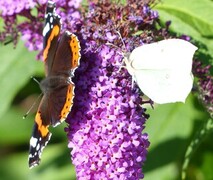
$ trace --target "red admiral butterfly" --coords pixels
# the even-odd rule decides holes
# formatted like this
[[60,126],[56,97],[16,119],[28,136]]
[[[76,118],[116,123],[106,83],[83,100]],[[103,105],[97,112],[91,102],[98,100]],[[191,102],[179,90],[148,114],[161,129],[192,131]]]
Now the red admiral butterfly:
[[41,101],[35,118],[35,122],[31,139],[30,138],[29,161],[29,167],[31,168],[39,164],[41,154],[43,149],[47,144],[50,139],[51,135],[48,128],[51,124],[54,128],[56,126],[66,119],[71,109],[73,104],[74,92],[75,85],[72,81],[72,78],[76,69],[79,65],[80,56],[80,44],[78,38],[73,34],[68,31],[64,32],[60,38],[59,37],[61,26],[60,20],[60,16],[55,13],[56,6],[54,2],[48,1],[46,9],[44,30],[43,28],[44,46],[43,55],[45,66],[46,74],[46,78],[40,82],[40,87],[44,95]]

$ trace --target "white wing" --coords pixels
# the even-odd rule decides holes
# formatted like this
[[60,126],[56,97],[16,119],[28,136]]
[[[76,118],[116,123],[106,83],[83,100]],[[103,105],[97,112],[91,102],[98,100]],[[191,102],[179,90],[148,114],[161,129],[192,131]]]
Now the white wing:
[[135,80],[142,92],[149,97],[155,102],[159,104],[169,103],[176,102],[185,102],[185,100],[192,88],[193,82],[193,76],[190,74],[183,73],[179,74],[179,72],[175,71],[174,72],[170,70],[152,70],[154,71],[148,70],[150,71],[142,70],[135,70],[134,77],[135,75]]
[[135,48],[130,55],[129,59],[132,63],[132,67],[136,69],[178,69],[182,71],[184,71],[191,72],[193,55],[197,48],[197,47],[187,41],[179,39],[167,39],[169,40],[164,40],[154,43],[148,44]]
[[183,40],[177,39],[167,39],[159,42],[141,46],[133,50],[133,51],[130,55],[129,59],[125,59],[127,70],[131,74],[141,90],[146,95],[150,98],[155,102],[161,104],[165,103],[178,102],[184,102],[186,98],[190,92],[193,84],[193,77],[191,73],[192,65],[192,61],[193,55],[197,48],[189,42]]

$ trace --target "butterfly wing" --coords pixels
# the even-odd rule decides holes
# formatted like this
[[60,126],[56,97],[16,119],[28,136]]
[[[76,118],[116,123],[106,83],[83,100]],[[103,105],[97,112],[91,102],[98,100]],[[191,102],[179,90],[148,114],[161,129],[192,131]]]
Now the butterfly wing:
[[177,39],[167,39],[159,42],[141,46],[133,50],[133,51],[130,55],[128,64],[131,68],[128,67],[135,80],[144,94],[145,94],[155,102],[160,104],[164,103],[177,102],[184,102],[186,98],[192,87],[193,81],[193,76],[191,75],[192,63],[193,54],[197,48],[189,42],[183,40]]
[[55,127],[56,126],[58,125],[66,119],[68,115],[71,110],[73,104],[74,92],[74,87],[75,89],[74,83],[71,83],[59,88],[58,91],[54,91],[50,94],[49,101],[49,106],[50,112],[51,118],[50,116],[51,125]]
[[59,124],[63,121],[65,120],[71,109],[73,103],[74,93],[74,89],[75,87],[73,81],[72,83],[72,78],[74,74],[75,69],[79,66],[80,52],[80,44],[77,37],[67,31],[63,33],[58,45],[52,67],[49,73],[50,77],[54,77],[56,82],[57,82],[57,86],[56,89],[49,92],[49,96],[48,101],[51,117],[51,125],[55,126]]
[[178,72],[167,70],[168,71],[162,70],[135,70],[134,74],[136,83],[137,83],[142,92],[149,97],[155,102],[159,104],[169,103],[176,102],[185,102],[185,100],[192,88],[193,77],[192,75],[180,74],[178,77],[177,74]]
[[136,48],[131,53],[129,58],[132,63],[132,67],[136,69],[161,69],[159,70],[166,69],[179,69],[179,71],[189,72],[190,73],[191,72],[193,55],[197,48],[197,47],[187,41],[179,39],[166,39],[168,40],[164,40],[157,42],[153,43],[144,45]]
[[[29,167],[31,168],[39,164],[40,162],[40,157],[43,149],[47,144],[50,139],[51,135],[51,134],[48,129],[50,122],[50,116],[49,112],[46,112],[48,104],[46,103],[48,102],[46,98],[44,97],[43,97],[40,103],[39,108],[36,114],[35,121],[32,134],[30,141],[29,156]],[[44,112],[46,113],[43,113]]]
[[57,50],[55,56],[54,60],[50,73],[51,76],[60,75],[58,76],[63,75],[71,77],[73,77],[76,69],[79,66],[80,62],[80,56],[81,58],[80,51],[80,43],[76,35],[73,34],[68,31],[65,31],[62,35],[62,36],[59,42]]
[[51,1],[48,1],[45,17],[45,23],[43,31],[43,44],[44,48],[43,53],[43,59],[45,64],[46,76],[48,76],[52,68],[56,50],[58,45],[58,41],[60,32],[61,25],[60,20],[60,16],[55,13],[56,6],[54,5],[56,4]]
[[[43,149],[47,144],[50,139],[51,135],[51,134],[48,129],[48,128],[50,124],[50,113],[48,107],[48,97],[44,96],[41,101],[38,110],[36,114],[35,121],[32,134],[30,141],[29,156],[29,167],[31,168],[39,164],[40,162],[40,157]],[[58,41],[60,30],[60,17],[56,14],[55,13],[55,5],[52,1],[48,1],[46,9],[45,20],[45,25],[43,31],[43,44],[44,48],[43,52],[43,56],[45,64],[46,75],[47,77],[52,66],[54,55],[55,57],[55,52],[57,48]]]
[[40,82],[40,86],[44,94],[40,104],[35,118],[35,122],[31,139],[30,139],[29,162],[29,167],[31,168],[39,164],[41,154],[43,149],[47,144],[51,136],[51,134],[48,129],[49,125],[55,126],[64,120],[67,116],[71,109],[73,101],[74,93],[74,85],[71,78],[74,76],[75,69],[79,66],[80,52],[80,45],[77,37],[74,35],[68,32],[63,33],[62,37],[59,40],[60,26],[60,18],[55,12],[55,3],[51,1],[48,1],[45,17],[46,20],[43,32],[44,40],[44,47],[43,56],[45,65],[46,73],[46,78]]

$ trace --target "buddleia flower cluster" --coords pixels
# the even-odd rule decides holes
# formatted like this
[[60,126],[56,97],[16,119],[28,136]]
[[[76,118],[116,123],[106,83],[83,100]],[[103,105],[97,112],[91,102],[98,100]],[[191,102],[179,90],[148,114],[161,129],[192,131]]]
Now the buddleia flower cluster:
[[[75,87],[75,96],[72,110],[66,121],[69,127],[65,128],[68,138],[68,146],[71,150],[71,156],[72,162],[75,166],[77,179],[82,180],[88,179],[101,180],[118,179],[135,180],[143,178],[143,165],[146,159],[147,151],[149,144],[148,135],[144,133],[145,123],[149,116],[146,112],[144,105],[152,106],[153,101],[145,99],[136,84],[132,82],[132,78],[127,71],[123,63],[124,54],[131,52],[134,48],[144,44],[155,42],[163,39],[167,39],[171,37],[168,29],[171,22],[167,22],[164,27],[160,26],[158,13],[150,8],[155,4],[155,0],[128,0],[126,4],[107,0],[101,1],[88,1],[87,5],[81,5],[79,1],[56,0],[57,13],[61,16],[62,24],[62,32],[67,29],[77,35],[81,45],[81,54],[80,67],[76,70],[74,79]],[[46,1],[23,1],[11,4],[8,0],[1,0],[0,5],[1,15],[5,23],[4,30],[0,37],[1,41],[5,41],[6,37],[10,36],[15,44],[19,35],[29,50],[36,50],[42,53],[42,33]],[[25,18],[21,20],[16,19],[21,16]],[[41,53],[37,57],[41,59]]]

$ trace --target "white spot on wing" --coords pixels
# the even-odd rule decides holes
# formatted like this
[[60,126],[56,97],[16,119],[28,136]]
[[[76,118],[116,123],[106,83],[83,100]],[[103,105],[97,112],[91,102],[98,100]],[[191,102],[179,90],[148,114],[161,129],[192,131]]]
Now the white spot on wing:
[[65,31],[67,35],[71,35],[72,33],[69,31],[67,30]]
[[56,125],[55,123],[53,127],[55,127],[59,125],[60,123],[61,125],[61,122],[57,122]]
[[43,36],[47,36],[46,35],[50,30],[50,25],[51,24],[47,23],[44,28],[43,31]]
[[40,146],[40,144],[38,144],[36,148],[37,152],[39,150]]
[[51,15],[50,19],[50,23],[53,23],[53,17]]
[[31,137],[30,141],[30,145],[34,148],[36,147],[38,141],[37,138]]
[[29,154],[29,158],[35,157],[31,154]]

